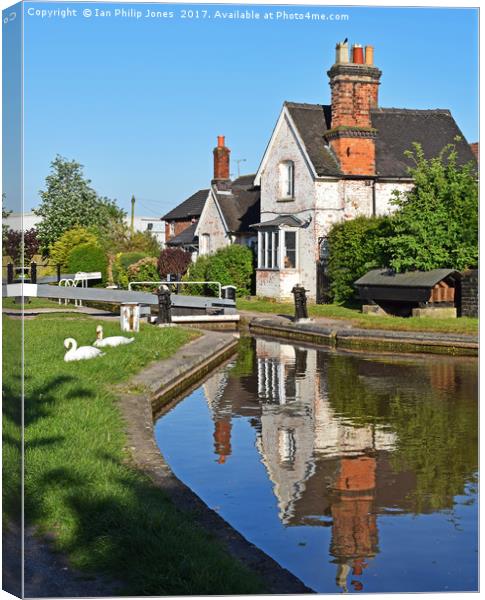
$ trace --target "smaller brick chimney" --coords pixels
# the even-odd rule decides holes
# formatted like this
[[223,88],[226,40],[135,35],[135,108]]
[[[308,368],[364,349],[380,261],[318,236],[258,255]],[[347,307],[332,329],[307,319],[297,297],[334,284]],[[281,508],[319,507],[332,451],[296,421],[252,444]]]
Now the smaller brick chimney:
[[230,180],[230,149],[225,146],[225,136],[219,135],[217,146],[213,151],[214,157],[214,175],[213,182],[215,183]]

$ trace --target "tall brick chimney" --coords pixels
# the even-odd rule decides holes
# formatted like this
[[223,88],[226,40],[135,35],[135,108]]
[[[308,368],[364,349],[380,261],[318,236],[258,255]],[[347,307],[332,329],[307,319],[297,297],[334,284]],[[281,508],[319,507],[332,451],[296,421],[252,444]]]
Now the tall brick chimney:
[[358,175],[375,175],[375,131],[372,127],[371,116],[371,109],[378,106],[378,89],[381,71],[373,65],[373,46],[366,46],[365,50],[358,44],[353,44],[350,59],[347,41],[336,45],[336,62],[327,73],[330,79],[332,112],[331,123],[331,129],[327,132],[326,137],[338,159],[342,170],[345,174]]
[[218,136],[217,147],[213,149],[214,159],[214,175],[213,182],[216,183],[230,180],[230,150],[225,145],[225,136]]

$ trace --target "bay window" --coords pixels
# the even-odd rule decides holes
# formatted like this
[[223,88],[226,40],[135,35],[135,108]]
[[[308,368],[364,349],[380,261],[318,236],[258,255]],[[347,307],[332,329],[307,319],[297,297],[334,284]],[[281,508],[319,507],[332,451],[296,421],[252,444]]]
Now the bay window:
[[297,269],[297,232],[293,230],[282,229],[280,230],[260,230],[258,233],[258,269]]

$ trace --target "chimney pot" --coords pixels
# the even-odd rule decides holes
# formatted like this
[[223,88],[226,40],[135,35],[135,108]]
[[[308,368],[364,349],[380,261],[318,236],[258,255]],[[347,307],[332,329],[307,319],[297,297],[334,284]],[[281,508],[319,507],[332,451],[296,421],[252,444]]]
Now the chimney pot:
[[221,148],[225,146],[225,136],[221,135],[219,135],[217,139],[218,139],[217,146]]
[[371,66],[369,65],[373,65],[374,61],[374,47],[368,44],[365,48],[365,64]]
[[364,60],[363,49],[361,45],[359,44],[355,44],[352,48],[352,62],[355,64],[364,64]]
[[336,48],[336,64],[344,64],[349,62],[348,42],[341,42],[341,43],[337,43]]

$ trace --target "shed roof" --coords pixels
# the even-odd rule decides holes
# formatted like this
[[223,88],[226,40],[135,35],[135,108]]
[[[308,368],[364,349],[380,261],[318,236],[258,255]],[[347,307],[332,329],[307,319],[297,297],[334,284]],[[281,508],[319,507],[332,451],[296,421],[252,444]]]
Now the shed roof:
[[436,269],[428,271],[413,271],[402,273],[395,273],[388,269],[375,269],[370,271],[353,283],[357,287],[364,286],[387,287],[429,288],[433,287],[442,280],[451,275],[455,275],[460,276],[458,271],[451,269]]

